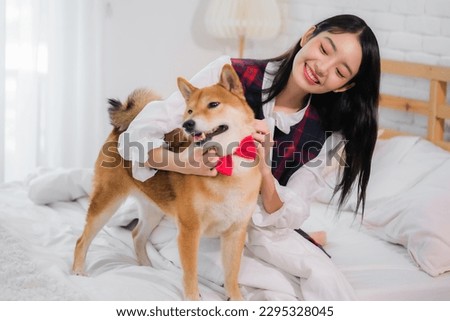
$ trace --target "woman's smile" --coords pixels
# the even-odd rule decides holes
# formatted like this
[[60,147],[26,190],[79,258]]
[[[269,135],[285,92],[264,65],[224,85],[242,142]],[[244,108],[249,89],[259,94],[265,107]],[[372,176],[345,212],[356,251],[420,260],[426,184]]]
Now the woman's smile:
[[320,84],[319,78],[318,77],[314,71],[305,63],[304,66],[304,74],[307,81],[312,85],[316,85]]

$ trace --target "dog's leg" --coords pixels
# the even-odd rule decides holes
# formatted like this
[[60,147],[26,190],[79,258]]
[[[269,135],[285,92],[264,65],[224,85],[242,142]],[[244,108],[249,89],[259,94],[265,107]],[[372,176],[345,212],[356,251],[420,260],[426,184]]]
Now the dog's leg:
[[74,253],[74,260],[72,270],[74,274],[80,275],[84,275],[84,268],[87,251],[92,241],[101,229],[116,211],[126,197],[117,195],[112,198],[111,193],[104,191],[100,192],[96,190],[93,194],[91,202],[88,210],[86,222],[83,233],[77,241]]
[[200,295],[198,285],[197,265],[198,263],[198,252],[200,237],[200,231],[195,229],[188,229],[180,224],[179,223],[178,246],[183,273],[184,295],[186,300],[200,300]]
[[164,215],[165,214],[155,207],[149,200],[147,196],[142,194],[135,195],[138,199],[139,219],[138,223],[132,233],[138,264],[146,266],[151,266],[151,262],[146,249],[146,245],[149,237],[154,228],[159,224]]
[[146,243],[149,237],[152,230],[151,226],[144,219],[140,218],[135,228],[133,229],[132,234],[135,249],[137,260],[139,265],[148,266],[152,266],[146,249]]
[[229,229],[228,231],[221,236],[221,249],[225,278],[225,288],[231,300],[243,300],[243,298],[238,285],[238,279],[240,264],[246,236],[246,228],[245,227],[238,227]]

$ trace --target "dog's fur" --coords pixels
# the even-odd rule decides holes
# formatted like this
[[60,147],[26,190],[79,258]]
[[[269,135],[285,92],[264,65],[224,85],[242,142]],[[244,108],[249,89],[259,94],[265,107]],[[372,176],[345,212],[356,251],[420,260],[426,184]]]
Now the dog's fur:
[[[231,300],[242,300],[237,280],[248,222],[255,207],[259,191],[261,178],[257,163],[233,155],[234,165],[233,175],[211,177],[192,175],[185,175],[170,171],[159,171],[151,178],[144,182],[133,179],[129,162],[118,156],[117,147],[118,137],[128,126],[131,121],[147,103],[157,98],[150,91],[140,90],[132,93],[124,105],[116,100],[110,100],[110,118],[114,128],[104,145],[119,158],[115,166],[103,166],[111,163],[111,159],[103,152],[99,153],[95,168],[94,185],[84,230],[77,242],[74,255],[73,272],[82,275],[89,245],[98,232],[110,218],[128,195],[144,195],[152,201],[166,214],[174,218],[178,228],[178,249],[183,270],[184,292],[185,299],[199,300],[197,273],[198,248],[201,235],[221,237],[221,250],[225,279],[225,287]],[[182,78],[178,78],[178,86],[186,101],[185,121],[194,121],[194,129],[191,125],[188,133],[195,141],[195,134],[202,132],[209,132],[221,126],[228,129],[219,134],[210,136],[208,144],[214,144],[219,153],[228,149],[253,131],[251,124],[254,116],[251,108],[247,105],[238,76],[229,64],[223,67],[219,83],[212,86],[198,89]],[[132,233],[138,263],[142,265],[151,265],[145,246],[151,230],[149,222],[153,213],[141,213],[138,223]],[[176,149],[187,145],[176,141],[168,147]],[[181,131],[176,131],[166,135],[166,140],[170,141]],[[197,145],[201,145],[200,139],[197,134]]]

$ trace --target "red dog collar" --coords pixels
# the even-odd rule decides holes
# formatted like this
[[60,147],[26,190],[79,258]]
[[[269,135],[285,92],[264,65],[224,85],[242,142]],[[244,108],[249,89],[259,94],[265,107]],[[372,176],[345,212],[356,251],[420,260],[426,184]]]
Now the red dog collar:
[[[252,136],[250,135],[242,139],[234,154],[235,155],[248,159],[255,159],[257,154],[256,144]],[[232,154],[220,157],[216,166],[216,170],[222,175],[231,176],[233,169],[233,163]]]

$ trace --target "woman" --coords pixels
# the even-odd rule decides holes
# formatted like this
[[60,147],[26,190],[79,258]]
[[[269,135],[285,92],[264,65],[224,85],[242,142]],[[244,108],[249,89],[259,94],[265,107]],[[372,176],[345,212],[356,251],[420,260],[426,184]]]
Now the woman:
[[[246,99],[256,114],[254,139],[261,143],[260,152],[266,159],[260,166],[263,177],[261,192],[261,205],[252,217],[253,228],[249,232],[249,245],[256,256],[265,256],[269,250],[271,263],[276,264],[286,258],[279,257],[276,248],[269,249],[273,244],[274,235],[291,235],[290,231],[299,228],[309,215],[309,204],[311,199],[324,183],[322,177],[331,159],[340,156],[336,153],[343,147],[341,165],[345,165],[335,193],[339,192],[339,206],[343,205],[355,184],[357,189],[357,208],[364,205],[366,189],[370,174],[371,160],[377,136],[377,111],[380,75],[380,59],[377,41],[372,31],[361,18],[351,15],[339,15],[325,20],[310,28],[290,50],[276,58],[264,60],[245,60],[222,57],[211,63],[190,80],[197,87],[207,86],[217,82],[223,64],[231,63],[243,83]],[[184,107],[184,101],[180,93],[176,92],[163,101],[150,103],[136,118],[119,140],[119,150],[123,158],[133,161],[133,176],[137,179],[144,180],[153,176],[156,170],[172,170],[187,174],[214,176],[218,174],[214,167],[215,157],[203,163],[202,150],[194,151],[197,162],[189,162],[187,151],[178,157],[185,160],[183,167],[174,159],[174,155],[162,149],[162,134],[181,126]],[[269,153],[264,151],[269,139],[275,141]],[[139,148],[126,148],[138,144]],[[303,246],[294,241],[293,246]]]

